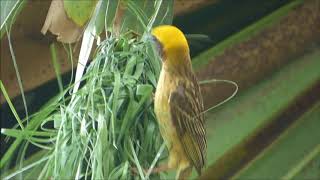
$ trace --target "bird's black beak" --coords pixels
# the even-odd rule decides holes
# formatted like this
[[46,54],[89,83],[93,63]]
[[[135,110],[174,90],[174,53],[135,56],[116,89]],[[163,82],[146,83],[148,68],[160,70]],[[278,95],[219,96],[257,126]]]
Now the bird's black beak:
[[162,61],[163,59],[164,52],[163,50],[163,46],[161,42],[153,35],[151,35],[150,37],[150,41],[151,40],[153,45],[155,49],[159,54],[159,55],[161,58]]

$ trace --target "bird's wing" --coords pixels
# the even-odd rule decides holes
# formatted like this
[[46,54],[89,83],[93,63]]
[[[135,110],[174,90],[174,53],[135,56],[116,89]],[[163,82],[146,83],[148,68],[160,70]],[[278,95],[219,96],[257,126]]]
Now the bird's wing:
[[203,112],[203,105],[199,87],[195,80],[188,82],[182,82],[178,85],[177,89],[170,93],[169,104],[171,117],[177,131],[177,132],[186,154],[197,170],[199,175],[205,163],[206,149],[207,146],[206,141],[204,123],[204,116],[200,113]]

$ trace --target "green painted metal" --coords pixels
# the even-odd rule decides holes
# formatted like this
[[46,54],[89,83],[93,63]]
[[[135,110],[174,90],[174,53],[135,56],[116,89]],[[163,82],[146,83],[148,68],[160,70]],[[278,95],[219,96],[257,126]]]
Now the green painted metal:
[[[320,144],[319,144],[306,156],[293,168],[282,178],[285,179],[298,179],[296,180],[303,179],[315,179],[320,177]],[[316,117],[319,118],[316,120],[319,120],[320,116]]]
[[[320,55],[320,49],[295,61],[280,70],[264,81],[258,84],[244,93],[240,94],[229,102],[224,105],[219,107],[208,114],[207,118],[208,150],[208,165],[212,165],[222,158],[242,158],[242,156],[246,155],[246,149],[240,149],[235,151],[236,155],[232,157],[228,154],[229,157],[225,157],[225,154],[240,144],[244,143],[249,137],[262,130],[265,126],[273,121],[276,116],[285,111],[288,106],[295,101],[296,98],[316,83],[320,81],[320,70],[319,72],[320,63],[319,59]],[[224,166],[228,166],[227,162]],[[222,168],[229,168],[227,167],[219,167]]]
[[306,164],[295,174],[294,175],[292,179],[296,180],[307,179],[319,179],[320,175],[320,146],[318,145],[315,150],[310,154],[313,155],[313,152],[314,152],[318,153],[310,159],[307,164]]
[[[303,168],[305,168],[312,159],[319,155],[320,149],[320,132],[319,134],[320,126],[320,102],[307,112],[293,124],[273,143],[244,169],[233,178],[238,179],[255,179],[263,177],[263,178],[280,179],[291,179],[301,172]],[[320,177],[320,170],[319,173],[312,174],[315,176]],[[302,178],[307,178],[308,174],[304,174]],[[318,168],[320,168],[320,164],[318,164]],[[317,178],[311,176],[310,178]]]
[[199,69],[209,63],[215,57],[222,54],[226,49],[236,44],[244,41],[252,37],[256,34],[260,32],[267,27],[269,27],[280,20],[282,20],[280,19],[289,13],[292,9],[303,2],[303,0],[295,0],[279,9],[275,11],[269,15],[265,17],[260,20],[237,33],[231,36],[225,40],[194,58],[192,62],[195,69]]

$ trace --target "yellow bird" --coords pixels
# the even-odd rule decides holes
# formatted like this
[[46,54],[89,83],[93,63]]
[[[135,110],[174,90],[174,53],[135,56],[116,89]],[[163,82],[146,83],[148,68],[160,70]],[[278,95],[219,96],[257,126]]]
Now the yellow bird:
[[188,43],[183,33],[176,27],[168,25],[163,25],[152,29],[153,40],[155,40],[159,50],[162,62],[162,67],[156,90],[154,108],[159,125],[161,134],[165,142],[169,152],[169,158],[168,163],[164,169],[177,169],[176,179],[184,179],[190,176],[193,166],[200,175],[206,161],[206,147],[207,149],[206,133],[204,125],[204,117],[202,112],[204,111],[203,102],[199,86],[193,72],[190,57]]

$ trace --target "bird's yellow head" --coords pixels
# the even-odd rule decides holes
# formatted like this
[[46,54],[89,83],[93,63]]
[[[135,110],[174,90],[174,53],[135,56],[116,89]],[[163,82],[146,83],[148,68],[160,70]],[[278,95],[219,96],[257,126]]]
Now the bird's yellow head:
[[156,43],[159,48],[158,48],[162,57],[163,64],[173,66],[178,66],[186,64],[190,64],[189,48],[188,43],[183,33],[176,27],[169,25],[162,25],[157,27],[156,27],[152,30],[152,34],[155,39]]

